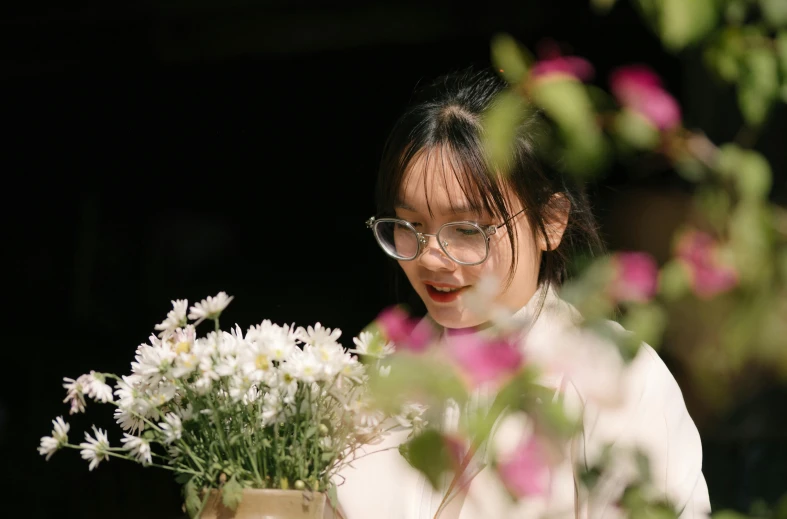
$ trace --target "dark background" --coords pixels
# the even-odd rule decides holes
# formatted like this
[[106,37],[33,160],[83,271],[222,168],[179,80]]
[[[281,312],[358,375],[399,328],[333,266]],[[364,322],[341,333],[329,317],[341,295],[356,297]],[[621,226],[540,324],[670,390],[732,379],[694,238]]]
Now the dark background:
[[[179,490],[168,473],[113,459],[91,473],[77,451],[59,452],[48,463],[35,452],[40,436],[50,434],[53,417],[66,415],[74,443],[92,423],[109,428],[111,443],[121,439],[109,406],[92,406],[86,415],[68,417],[60,380],[92,370],[128,373],[134,350],[165,316],[171,299],[188,298],[191,303],[222,290],[236,297],[222,321],[247,327],[264,319],[342,328],[344,345],[385,306],[395,301],[385,274],[386,263],[362,222],[373,213],[374,172],[387,133],[417,83],[459,67],[488,64],[490,37],[506,30],[532,49],[547,36],[594,63],[602,87],[611,68],[636,61],[651,64],[684,106],[687,124],[703,128],[717,143],[733,138],[740,124],[731,91],[707,78],[697,54],[668,55],[624,0],[608,16],[595,15],[584,0],[477,2],[464,7],[454,2],[271,2],[187,1],[133,4],[79,1],[64,6],[35,1],[5,8],[0,23],[4,224],[8,306],[13,310],[4,329],[4,390],[0,395],[0,442],[7,503],[20,503],[26,517],[175,517],[181,514]],[[758,392],[725,416],[707,416],[685,396],[703,437],[706,475],[714,507],[747,510],[760,497],[771,503],[787,488],[787,442],[784,435],[784,391],[775,386]],[[649,239],[648,222],[671,218],[656,201],[647,212],[626,213],[645,188],[670,200],[687,190],[672,172],[656,170],[630,178],[618,167],[590,188],[610,247],[641,247]],[[785,110],[780,108],[757,143],[775,168],[775,199],[785,201]]]

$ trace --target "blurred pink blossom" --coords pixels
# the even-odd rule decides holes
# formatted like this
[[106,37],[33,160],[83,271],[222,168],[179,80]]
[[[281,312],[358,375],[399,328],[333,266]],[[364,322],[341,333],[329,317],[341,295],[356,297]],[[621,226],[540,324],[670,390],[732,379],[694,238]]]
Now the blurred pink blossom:
[[661,130],[670,129],[680,124],[681,118],[680,108],[676,100],[666,91],[662,87],[661,80],[649,67],[642,65],[631,65],[616,69],[610,74],[609,82],[611,90],[622,106],[637,112]]
[[427,321],[420,321],[411,317],[402,309],[398,307],[392,307],[384,310],[377,317],[376,322],[388,340],[394,343],[399,350],[408,350],[416,352],[424,351],[430,344],[434,336],[433,330]]
[[536,437],[532,436],[527,441],[522,441],[516,449],[504,460],[498,462],[498,472],[503,482],[513,496],[520,497],[542,495],[546,492],[549,474],[549,469],[543,449]]
[[687,268],[690,273],[692,289],[696,295],[702,298],[709,298],[729,290],[736,286],[738,282],[738,276],[736,270],[731,266],[722,264],[718,259],[719,249],[718,241],[706,233],[698,231],[688,231],[680,237],[677,247],[677,257]]
[[558,76],[568,76],[582,81],[586,81],[592,78],[594,74],[594,70],[590,62],[582,58],[574,56],[557,56],[557,57],[541,60],[535,63],[531,69],[531,75],[535,78],[544,78]]
[[658,269],[656,262],[649,254],[641,252],[622,252],[615,255],[612,260],[615,271],[613,279],[609,288],[611,297],[617,302],[631,301],[636,302],[647,302],[655,295],[657,287]]
[[473,387],[487,382],[499,381],[517,372],[523,363],[523,356],[515,342],[496,337],[485,337],[477,333],[464,333],[460,334],[450,335],[445,339],[449,356],[456,362],[462,371],[470,380]]

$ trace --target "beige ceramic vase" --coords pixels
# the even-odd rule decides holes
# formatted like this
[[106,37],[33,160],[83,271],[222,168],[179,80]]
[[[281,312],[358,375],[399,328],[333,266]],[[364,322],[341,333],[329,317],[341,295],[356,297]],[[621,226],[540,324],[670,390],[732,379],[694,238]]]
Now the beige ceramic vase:
[[213,492],[202,513],[201,519],[341,519],[341,514],[335,513],[327,496],[322,493],[313,493],[310,498],[304,495],[304,492],[296,490],[264,489],[244,489],[241,502],[234,511],[224,506],[220,494]]

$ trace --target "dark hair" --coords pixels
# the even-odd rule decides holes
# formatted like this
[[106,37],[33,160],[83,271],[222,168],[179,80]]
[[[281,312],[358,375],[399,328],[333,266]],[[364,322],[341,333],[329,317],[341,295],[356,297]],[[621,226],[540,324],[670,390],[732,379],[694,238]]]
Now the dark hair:
[[[593,255],[603,252],[604,247],[583,186],[572,177],[561,173],[536,153],[536,142],[544,133],[544,117],[537,110],[522,114],[523,118],[516,132],[513,156],[507,175],[500,175],[491,168],[484,148],[482,118],[500,93],[507,89],[507,83],[491,70],[475,70],[471,68],[443,76],[419,91],[411,104],[395,124],[385,144],[377,181],[377,207],[379,215],[392,215],[401,190],[407,168],[419,153],[427,153],[427,162],[435,152],[443,165],[448,156],[450,173],[443,168],[443,179],[448,174],[453,174],[473,207],[505,220],[512,216],[506,204],[505,189],[506,185],[521,202],[530,225],[549,243],[546,226],[560,201],[571,203],[568,223],[559,245],[543,253],[538,282],[559,285],[566,279],[570,259],[576,255]],[[507,225],[507,230],[513,253],[509,282],[513,275],[517,256],[515,226]]]

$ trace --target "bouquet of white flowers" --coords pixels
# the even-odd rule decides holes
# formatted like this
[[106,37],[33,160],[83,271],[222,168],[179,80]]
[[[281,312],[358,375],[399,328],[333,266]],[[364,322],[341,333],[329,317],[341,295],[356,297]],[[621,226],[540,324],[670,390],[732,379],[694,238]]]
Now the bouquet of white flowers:
[[[93,426],[93,436],[85,432],[85,442],[75,445],[68,442],[69,425],[61,417],[55,418],[53,435],[42,438],[38,451],[48,459],[62,447],[79,449],[91,470],[113,456],[173,471],[184,488],[185,506],[191,516],[199,515],[210,497],[210,489],[220,489],[224,506],[236,508],[244,488],[292,489],[326,493],[335,507],[335,489],[331,478],[361,445],[382,441],[384,414],[372,407],[364,385],[368,368],[380,369],[379,362],[362,364],[337,342],[342,331],[323,327],[318,323],[307,328],[275,325],[268,320],[248,328],[245,335],[237,324],[230,332],[219,329],[219,316],[233,298],[222,292],[189,308],[186,300],[172,301],[173,308],[148,342],[138,346],[130,375],[91,372],[74,379],[64,378],[71,414],[84,412],[87,398],[115,405],[115,418],[124,431],[120,446],[110,446],[107,432]],[[369,350],[369,338],[362,336],[354,340],[359,349],[352,352],[379,358],[392,350],[388,344],[376,354]],[[214,322],[214,330],[199,338],[195,327],[205,320]],[[107,383],[115,380],[114,391]]]

